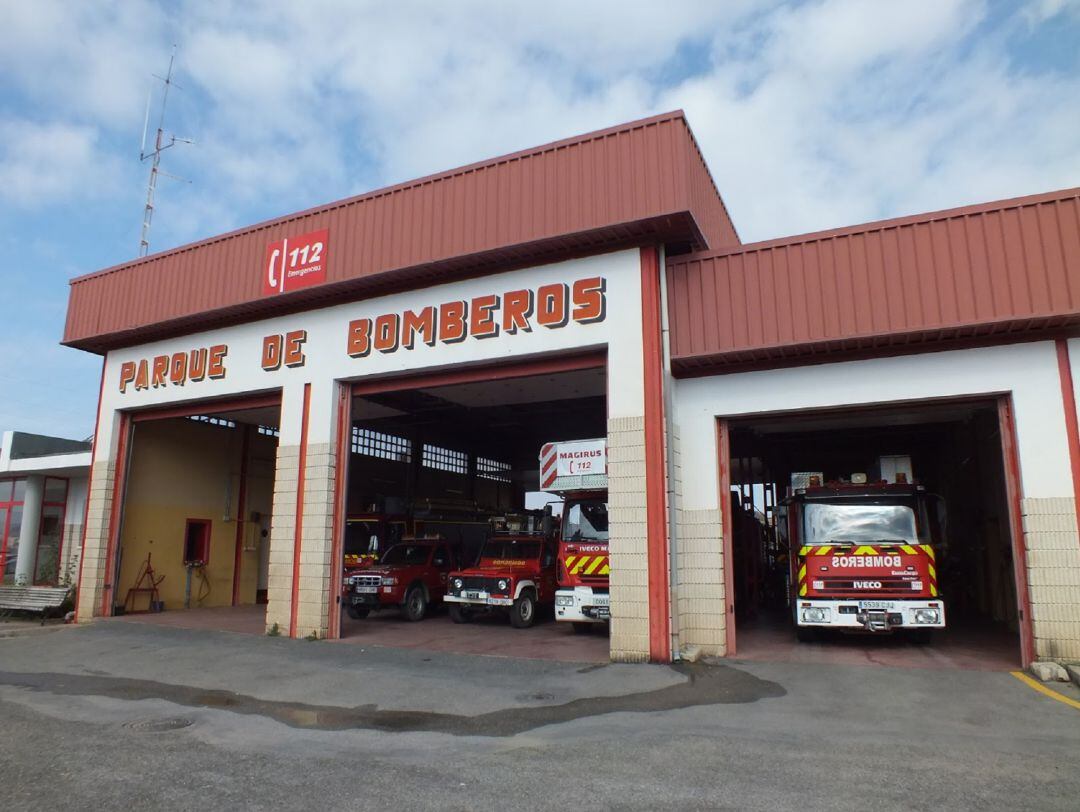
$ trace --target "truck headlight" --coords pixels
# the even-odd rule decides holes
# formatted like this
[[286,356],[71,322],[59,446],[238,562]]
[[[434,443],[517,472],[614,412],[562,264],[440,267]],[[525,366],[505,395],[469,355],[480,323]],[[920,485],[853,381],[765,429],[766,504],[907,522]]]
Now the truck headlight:
[[830,611],[828,608],[816,607],[802,608],[802,618],[803,622],[816,623],[828,622],[830,615]]
[[500,579],[497,583],[497,587],[500,592],[506,592],[509,586],[508,581],[504,579]]
[[940,622],[940,613],[938,609],[932,608],[922,608],[914,610],[914,620],[916,624],[936,624]]
[[556,596],[556,605],[561,606],[573,606],[573,596]]
[[463,580],[460,578],[453,578],[452,585],[453,589],[457,590],[461,590],[463,586]]

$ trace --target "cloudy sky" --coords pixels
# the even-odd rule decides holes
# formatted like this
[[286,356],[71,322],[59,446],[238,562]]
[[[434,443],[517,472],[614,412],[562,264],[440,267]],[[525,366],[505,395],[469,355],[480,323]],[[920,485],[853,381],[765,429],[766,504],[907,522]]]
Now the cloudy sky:
[[402,180],[670,109],[685,109],[744,242],[1080,184],[1080,0],[810,0],[798,3],[763,0],[546,0],[542,4],[486,0],[363,2],[358,0],[214,2],[0,0],[0,427],[82,437],[93,429],[100,365],[98,357],[59,347],[70,277],[133,258],[137,253],[148,167],[137,159],[147,94],[177,43],[177,91],[170,98],[167,128],[196,142],[167,152],[163,168],[190,181],[161,180],[151,243],[156,251]]

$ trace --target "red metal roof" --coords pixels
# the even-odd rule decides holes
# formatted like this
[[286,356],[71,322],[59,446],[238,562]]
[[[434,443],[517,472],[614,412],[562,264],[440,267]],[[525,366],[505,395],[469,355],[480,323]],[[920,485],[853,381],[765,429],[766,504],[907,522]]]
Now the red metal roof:
[[[251,320],[373,294],[647,242],[668,242],[703,250],[739,244],[737,235],[682,112],[676,111],[452,170],[267,222],[73,279],[63,343],[95,352],[238,321]],[[262,295],[262,268],[269,242],[326,228],[331,232],[326,283],[268,298]]]
[[811,362],[836,353],[925,351],[925,345],[988,339],[1004,334],[1032,336],[1058,329],[1074,331],[1080,326],[1080,188],[1060,191],[671,258],[667,265],[672,362],[676,374],[690,375],[752,367]]

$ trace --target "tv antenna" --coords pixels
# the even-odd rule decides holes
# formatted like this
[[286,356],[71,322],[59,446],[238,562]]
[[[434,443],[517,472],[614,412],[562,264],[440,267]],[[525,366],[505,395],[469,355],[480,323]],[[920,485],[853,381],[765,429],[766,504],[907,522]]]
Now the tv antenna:
[[149,253],[149,236],[154,209],[157,179],[159,175],[190,183],[190,181],[160,170],[161,156],[164,151],[179,143],[192,144],[193,140],[179,137],[172,133],[166,136],[164,125],[166,106],[170,88],[174,86],[181,89],[172,79],[177,47],[174,44],[166,77],[153,76],[163,83],[163,88],[158,125],[153,149],[148,152],[146,146],[152,91],[148,91],[142,140],[140,151],[140,162],[151,158],[151,167],[149,176],[139,252],[141,258]]

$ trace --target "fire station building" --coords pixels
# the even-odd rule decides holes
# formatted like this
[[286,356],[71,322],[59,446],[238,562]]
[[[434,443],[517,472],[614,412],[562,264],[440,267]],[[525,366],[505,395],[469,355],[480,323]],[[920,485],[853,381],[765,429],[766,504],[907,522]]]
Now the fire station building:
[[366,623],[342,616],[341,581],[345,558],[373,538],[434,532],[466,547],[478,544],[489,516],[538,504],[538,452],[546,442],[606,437],[610,563],[610,637],[597,636],[613,661],[665,661],[692,654],[737,655],[771,634],[791,634],[785,499],[794,473],[817,472],[827,480],[886,479],[896,466],[947,504],[947,528],[934,575],[951,620],[938,645],[977,649],[1004,641],[1017,666],[1039,658],[1080,659],[1080,443],[1077,408],[1080,355],[1080,188],[743,245],[683,113],[673,112],[511,154],[304,211],[73,279],[63,344],[103,356],[101,385],[78,578],[78,622],[147,609],[147,583],[156,582],[156,609],[248,607],[267,631],[293,637],[348,638]]

